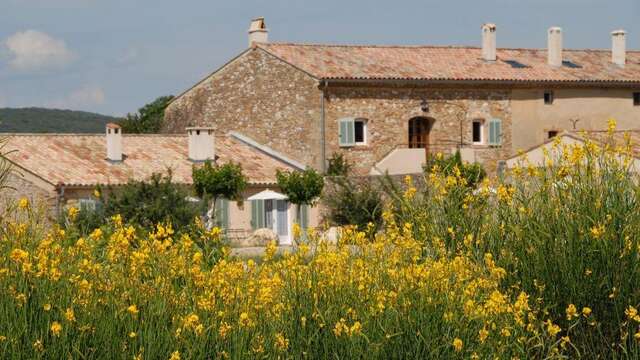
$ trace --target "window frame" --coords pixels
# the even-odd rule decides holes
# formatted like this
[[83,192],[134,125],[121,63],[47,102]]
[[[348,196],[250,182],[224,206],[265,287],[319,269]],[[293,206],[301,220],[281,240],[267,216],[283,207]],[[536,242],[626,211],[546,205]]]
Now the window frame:
[[[354,125],[354,143],[356,146],[360,146],[367,145],[368,135],[368,127],[367,123],[368,123],[367,119],[363,118],[355,118],[353,123]],[[356,123],[361,123],[362,125],[362,141],[360,142],[356,141]]]
[[[483,119],[475,119],[473,120],[472,121],[472,132],[471,136],[472,144],[475,145],[483,145],[486,143],[485,136],[485,120]],[[479,136],[480,140],[479,141],[475,141],[474,133],[475,129],[475,124],[479,124]]]
[[553,90],[545,90],[543,94],[543,101],[545,105],[553,105],[555,100],[555,95]]

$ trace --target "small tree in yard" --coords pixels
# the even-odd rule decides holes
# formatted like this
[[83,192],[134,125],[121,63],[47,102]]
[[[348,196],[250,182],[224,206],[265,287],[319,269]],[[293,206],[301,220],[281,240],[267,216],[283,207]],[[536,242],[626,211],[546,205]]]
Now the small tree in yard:
[[282,192],[288,196],[291,203],[296,205],[296,218],[300,224],[302,217],[301,209],[303,205],[313,205],[316,199],[321,195],[324,185],[324,181],[323,177],[310,167],[303,171],[282,171],[278,170],[276,174],[277,183]]
[[[212,203],[210,209],[215,209],[217,200],[221,198],[225,198],[229,200],[241,200],[243,192],[247,185],[247,179],[243,174],[241,164],[228,163],[220,166],[214,166],[210,161],[206,161],[202,166],[194,166],[192,172],[192,176],[194,184],[194,188],[197,195],[207,201],[211,199]],[[215,218],[215,211],[213,211],[214,216]]]

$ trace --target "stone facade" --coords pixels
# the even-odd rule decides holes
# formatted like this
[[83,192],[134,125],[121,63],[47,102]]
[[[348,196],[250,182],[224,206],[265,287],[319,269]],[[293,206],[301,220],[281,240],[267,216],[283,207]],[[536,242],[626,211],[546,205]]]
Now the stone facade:
[[[326,106],[326,118],[327,154],[342,152],[349,161],[356,166],[356,171],[365,176],[373,166],[392,150],[409,146],[409,120],[415,117],[425,117],[433,122],[429,136],[429,153],[449,153],[460,146],[471,147],[476,154],[476,158],[491,172],[495,169],[497,160],[506,158],[511,152],[511,129],[510,92],[505,90],[485,89],[472,90],[452,89],[358,87],[327,88]],[[339,120],[346,117],[363,118],[367,120],[367,144],[345,148],[339,146]],[[488,120],[492,118],[502,119],[502,146],[472,145],[472,121],[476,119]],[[429,112],[423,112],[421,108],[422,99],[429,99]]]
[[[408,120],[420,115],[434,120],[430,135],[430,151],[448,153],[462,143],[471,143],[471,120],[476,119],[500,118],[503,122],[503,143],[502,147],[473,146],[476,158],[485,163],[488,169],[494,169],[496,161],[511,155],[511,137],[510,94],[509,90],[423,87],[330,86],[322,90],[321,82],[305,73],[259,48],[251,48],[180,96],[169,105],[165,114],[165,132],[182,132],[186,126],[210,126],[221,132],[237,131],[296,160],[319,169],[323,169],[322,132],[321,126],[324,96],[325,155],[328,159],[333,152],[344,152],[359,174],[367,174],[373,165],[395,148],[408,146]],[[341,149],[338,143],[339,119],[344,117],[359,117],[368,119],[367,145]],[[423,98],[432,101],[429,113],[423,113],[419,105]]]
[[13,204],[21,198],[27,198],[32,205],[39,207],[45,207],[51,219],[55,218],[56,213],[57,197],[54,187],[28,173],[23,173],[17,170],[10,174],[5,185],[10,188],[0,190],[0,217],[2,211],[9,205]]
[[320,146],[320,128],[321,92],[318,88],[317,81],[305,73],[279,60],[261,49],[253,48],[247,51],[173,101],[166,110],[164,132],[182,133],[187,126],[212,126],[220,133],[237,131],[259,142],[306,164],[318,167],[322,165],[322,158],[318,150]]

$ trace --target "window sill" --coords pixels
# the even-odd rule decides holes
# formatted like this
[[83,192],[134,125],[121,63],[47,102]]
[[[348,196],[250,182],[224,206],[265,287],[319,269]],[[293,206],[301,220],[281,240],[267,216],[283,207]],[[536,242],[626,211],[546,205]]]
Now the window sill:
[[344,149],[361,150],[367,150],[371,148],[371,146],[367,144],[356,144],[354,145],[340,145],[340,148]]

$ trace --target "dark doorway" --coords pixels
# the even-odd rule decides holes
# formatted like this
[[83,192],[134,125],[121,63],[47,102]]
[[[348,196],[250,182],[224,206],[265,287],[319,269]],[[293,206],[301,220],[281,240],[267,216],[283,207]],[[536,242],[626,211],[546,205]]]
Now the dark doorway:
[[416,117],[409,120],[408,141],[408,148],[423,148],[428,149],[429,145],[429,134],[433,120],[429,118],[421,117]]

